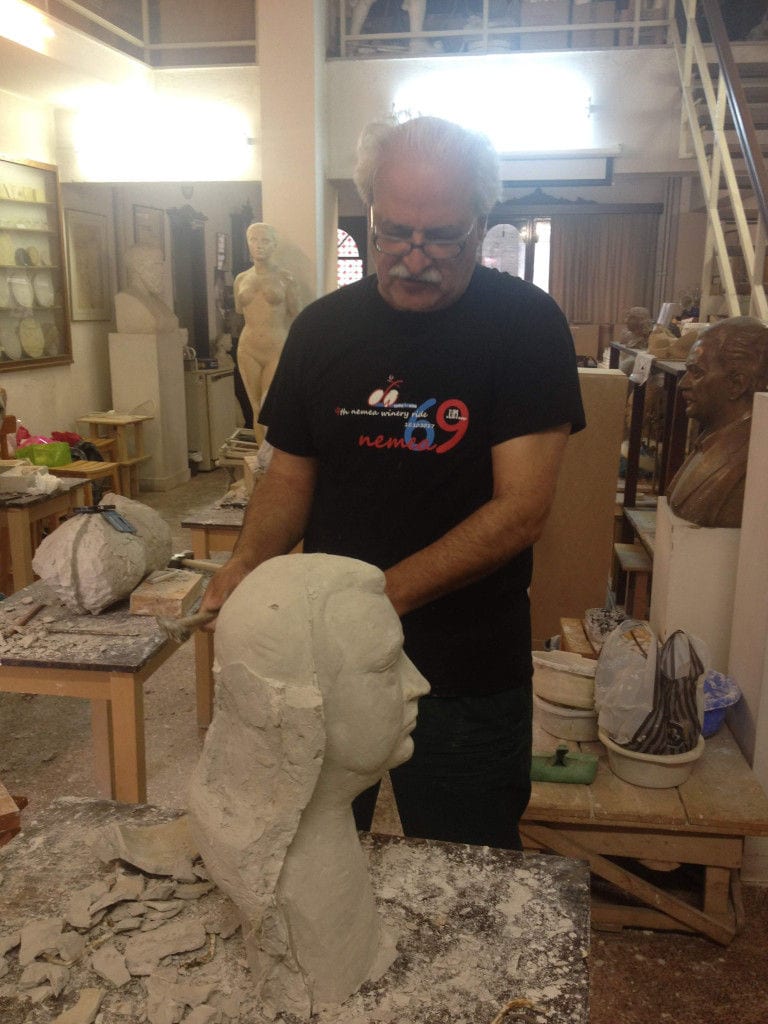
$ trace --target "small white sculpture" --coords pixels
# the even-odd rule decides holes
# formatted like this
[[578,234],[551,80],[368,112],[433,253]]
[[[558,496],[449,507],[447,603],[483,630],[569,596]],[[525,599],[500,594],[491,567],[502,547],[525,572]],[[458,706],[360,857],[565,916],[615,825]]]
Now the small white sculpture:
[[163,299],[165,266],[162,251],[153,247],[137,245],[128,249],[125,255],[125,264],[128,281],[128,288],[115,296],[116,324],[118,333],[160,334],[175,331],[179,326],[178,319]]
[[320,1004],[340,1004],[366,980],[381,976],[395,957],[394,943],[383,934],[351,808],[353,798],[411,755],[418,700],[430,687],[404,654],[401,624],[384,591],[384,574],[366,563],[331,555],[283,555],[262,564],[241,583],[221,610],[216,629],[217,690],[215,714],[192,783],[190,799],[193,833],[212,879],[239,907],[254,982],[266,1013],[290,1012],[306,1019]]
[[239,338],[237,353],[238,366],[256,420],[262,403],[273,377],[290,325],[299,309],[296,285],[290,272],[274,263],[272,258],[277,245],[275,229],[264,223],[253,223],[247,229],[246,236],[253,267],[236,276],[233,291],[236,311],[244,317],[245,323]]

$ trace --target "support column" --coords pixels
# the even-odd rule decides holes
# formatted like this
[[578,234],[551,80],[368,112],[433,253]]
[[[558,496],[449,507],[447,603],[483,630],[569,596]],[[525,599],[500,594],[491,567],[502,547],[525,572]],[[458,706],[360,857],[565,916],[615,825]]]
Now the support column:
[[263,220],[275,227],[279,235],[281,260],[294,272],[302,287],[310,291],[305,300],[327,291],[327,265],[331,239],[335,240],[334,200],[333,191],[325,180],[325,52],[324,5],[318,0],[283,0],[279,3],[261,3],[257,4],[262,133],[261,146]]

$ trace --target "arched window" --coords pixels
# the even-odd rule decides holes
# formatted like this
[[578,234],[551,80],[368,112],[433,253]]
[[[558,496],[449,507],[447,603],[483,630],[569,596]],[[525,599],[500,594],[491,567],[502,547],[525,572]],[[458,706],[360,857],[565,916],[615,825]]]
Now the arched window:
[[357,244],[350,234],[338,227],[337,232],[337,279],[338,287],[360,280],[364,275],[363,261],[360,256]]

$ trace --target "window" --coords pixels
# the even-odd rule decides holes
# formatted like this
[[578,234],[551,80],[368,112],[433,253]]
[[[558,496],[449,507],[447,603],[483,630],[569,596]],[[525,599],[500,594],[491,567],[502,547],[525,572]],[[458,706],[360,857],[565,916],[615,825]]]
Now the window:
[[337,232],[337,279],[338,287],[360,280],[364,275],[363,260],[360,256],[357,244],[350,234],[338,227]]
[[522,218],[511,223],[498,224],[489,229],[483,242],[482,253],[482,264],[534,283],[545,291],[549,291],[550,249],[551,221],[547,219]]

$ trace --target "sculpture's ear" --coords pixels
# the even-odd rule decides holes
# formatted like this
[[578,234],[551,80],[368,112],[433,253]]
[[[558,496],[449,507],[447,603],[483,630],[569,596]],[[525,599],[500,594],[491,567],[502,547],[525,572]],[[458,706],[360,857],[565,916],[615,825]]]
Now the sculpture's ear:
[[751,384],[746,374],[738,369],[726,375],[726,387],[729,400],[735,401],[751,393]]

